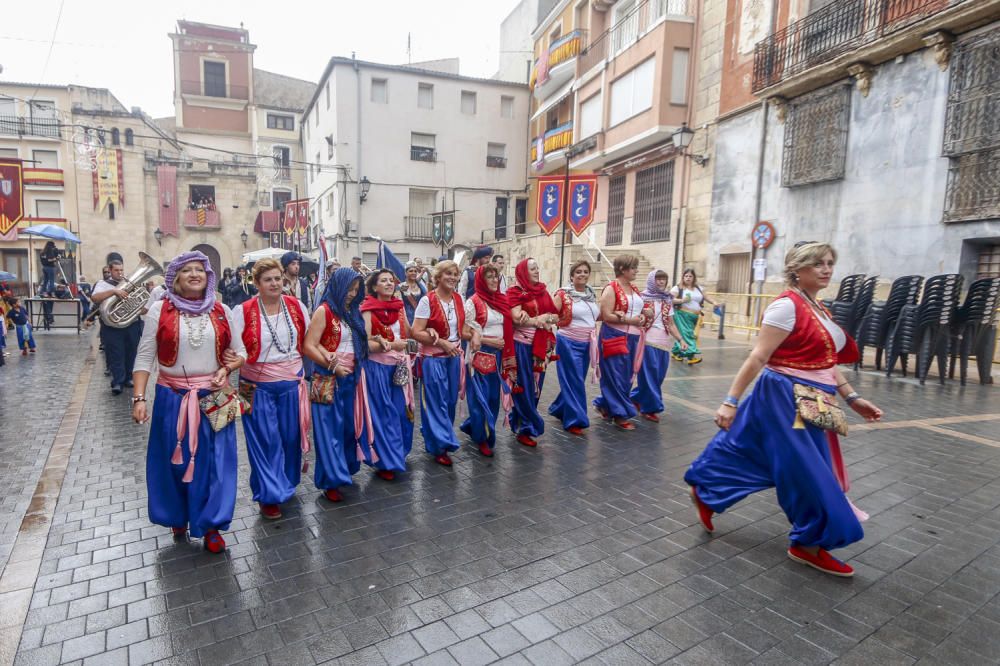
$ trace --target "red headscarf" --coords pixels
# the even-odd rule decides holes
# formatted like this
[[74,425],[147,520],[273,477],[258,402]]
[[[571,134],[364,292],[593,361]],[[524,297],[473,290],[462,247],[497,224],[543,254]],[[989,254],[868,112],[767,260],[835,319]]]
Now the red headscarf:
[[[509,289],[506,295],[511,307],[518,306],[524,307],[528,303],[534,302],[537,311],[534,316],[549,314],[559,314],[545,284],[540,282],[532,282],[529,273],[528,264],[533,258],[526,258],[516,265],[515,274],[517,284]],[[539,365],[544,365],[555,345],[555,336],[549,331],[539,328],[535,333],[532,346],[532,353]]]
[[488,307],[503,315],[503,332],[504,344],[502,352],[502,366],[504,370],[515,367],[516,361],[514,343],[514,330],[510,304],[507,296],[499,291],[499,286],[496,291],[491,291],[486,283],[485,272],[488,266],[484,265],[479,267],[476,271],[474,281],[475,295],[481,299]]
[[393,298],[387,301],[382,300],[375,296],[368,295],[361,304],[359,308],[361,312],[371,311],[381,324],[385,326],[390,326],[399,321],[399,313],[403,308],[403,303],[401,299],[397,298]]

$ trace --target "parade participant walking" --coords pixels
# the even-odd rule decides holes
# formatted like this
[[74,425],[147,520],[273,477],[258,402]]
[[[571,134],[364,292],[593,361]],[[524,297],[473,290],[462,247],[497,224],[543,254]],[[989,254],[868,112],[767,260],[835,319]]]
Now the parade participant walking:
[[668,335],[672,337],[683,351],[687,347],[674,323],[672,297],[666,289],[670,277],[664,270],[653,269],[647,276],[646,288],[641,294],[646,308],[652,311],[647,324],[642,362],[636,381],[636,386],[631,390],[630,398],[644,419],[654,422],[660,422],[658,414],[664,410],[661,388],[669,366],[670,356],[670,342]]
[[598,369],[597,319],[600,311],[596,293],[588,284],[591,273],[591,266],[586,260],[579,260],[570,267],[571,283],[554,295],[555,305],[560,312],[559,327],[557,335],[556,351],[560,359],[556,367],[560,391],[555,400],[549,407],[549,414],[562,421],[563,428],[572,434],[580,436],[589,425],[586,391],[586,378],[590,368],[596,373]]
[[449,453],[458,449],[459,445],[453,429],[457,403],[464,395],[465,374],[463,369],[461,341],[471,339],[471,332],[465,322],[465,312],[463,300],[455,291],[459,278],[459,270],[455,261],[445,260],[435,264],[434,278],[436,287],[420,300],[415,312],[412,335],[420,343],[421,389],[421,431],[427,452],[441,465],[449,466],[453,463]]
[[701,352],[697,344],[703,303],[716,304],[703,291],[697,283],[697,277],[693,268],[688,268],[683,271],[680,284],[673,287],[671,291],[675,312],[675,324],[682,337],[683,341],[686,345],[686,349],[682,347],[679,340],[672,349],[672,354],[675,360],[686,361],[690,366],[702,362]]
[[415,310],[421,298],[425,296],[428,290],[421,279],[421,268],[414,262],[407,262],[405,269],[405,281],[399,286],[401,298],[404,308],[408,324],[412,326]]
[[544,422],[537,408],[548,363],[559,359],[555,352],[555,334],[558,318],[558,311],[544,283],[539,281],[539,266],[533,258],[527,258],[519,263],[514,271],[517,284],[508,289],[507,298],[511,306],[515,330],[514,334],[517,371],[517,383],[513,391],[512,429],[516,432],[518,442],[529,447],[537,446],[537,438],[544,433]]
[[256,287],[253,285],[252,280],[246,267],[241,266],[236,269],[236,278],[230,287],[230,298],[234,308],[240,305],[256,295],[257,291]]
[[[141,319],[137,319],[124,328],[116,328],[101,323],[100,336],[106,358],[107,366],[111,376],[111,392],[116,395],[120,394],[125,386],[132,386],[132,375],[140,338],[143,330],[143,323]],[[126,300],[129,296],[128,292],[118,286],[124,279],[124,264],[117,255],[109,260],[110,280],[103,279],[94,286],[91,298],[94,304],[98,306],[105,300],[114,295]],[[214,291],[215,287],[213,280],[213,303],[215,296]]]
[[495,265],[489,264],[478,267],[474,281],[475,292],[465,303],[465,319],[473,333],[470,348],[472,362],[467,371],[466,398],[469,414],[460,427],[477,445],[481,454],[487,457],[493,456],[496,440],[496,426],[502,402],[509,402],[509,383],[517,372],[513,339],[514,333],[511,309],[506,296],[499,291],[499,272]]
[[358,430],[355,423],[355,407],[358,377],[362,361],[368,356],[364,325],[358,309],[363,297],[362,276],[352,269],[344,267],[335,271],[325,289],[322,302],[313,314],[306,336],[304,351],[314,364],[310,396],[312,407],[313,442],[316,453],[314,483],[329,501],[338,502],[344,500],[337,488],[352,484],[352,475],[361,467],[356,455]]
[[[792,525],[788,555],[791,559],[836,576],[852,576],[853,568],[829,554],[829,550],[843,547],[864,538],[861,523],[845,492],[848,486],[835,429],[846,433],[846,422],[833,394],[839,393],[854,411],[869,421],[879,421],[883,411],[854,392],[837,365],[858,359],[857,345],[834,321],[817,299],[818,292],[830,284],[837,252],[827,243],[809,242],[796,245],[785,257],[786,290],[765,311],[757,344],[734,378],[728,395],[714,417],[720,430],[684,475],[704,529],[714,532],[713,514],[722,512],[751,493],[776,487],[778,502]],[[739,397],[756,377],[757,382],[746,400],[739,405]]]
[[[220,531],[229,529],[235,506],[237,476],[235,394],[227,390],[229,373],[241,367],[246,355],[241,339],[235,334],[230,311],[216,299],[216,276],[206,255],[195,251],[178,255],[167,267],[165,276],[168,289],[165,298],[151,305],[136,361],[132,415],[137,424],[148,421],[147,387],[150,374],[159,366],[146,459],[146,475],[149,521],[171,528],[178,539],[189,530],[192,537],[204,537],[205,549],[218,554],[226,548]],[[214,418],[198,403],[209,395],[213,413],[223,409]],[[218,415],[231,413],[233,420],[217,419]],[[226,361],[227,348],[234,360]]]
[[362,385],[361,397],[362,403],[355,408],[361,411],[364,430],[361,436],[360,449],[365,462],[376,469],[376,475],[385,480],[394,480],[396,472],[406,472],[406,458],[412,447],[413,425],[413,406],[412,365],[408,352],[409,327],[401,300],[395,297],[396,279],[389,269],[375,269],[367,279],[367,296],[360,306],[368,341],[368,358],[363,361],[361,377]]
[[92,286],[87,280],[85,276],[80,275],[77,284],[77,298],[80,304],[81,322],[88,318],[93,304],[91,300]]
[[234,308],[236,304],[232,300],[232,296],[235,284],[235,277],[232,268],[224,269],[222,278],[218,286],[219,293],[224,303],[227,307]]
[[472,296],[475,290],[475,277],[477,269],[481,266],[488,264],[493,253],[492,247],[486,246],[479,246],[473,252],[470,264],[462,273],[461,279],[458,287],[458,291],[464,301]]
[[300,480],[303,454],[309,451],[308,435],[311,424],[308,387],[303,376],[302,359],[306,330],[310,315],[301,301],[282,293],[282,272],[280,264],[272,259],[264,259],[254,264],[253,279],[259,295],[238,306],[233,315],[236,331],[246,348],[247,361],[241,370],[239,390],[244,409],[242,419],[251,471],[249,479],[253,500],[259,504],[261,514],[269,520],[282,517],[280,505],[292,497]]
[[307,309],[310,307],[310,292],[308,280],[300,275],[302,257],[299,253],[290,251],[285,253],[280,259],[283,272],[283,280],[285,293],[293,296],[299,300],[305,305]]
[[18,343],[18,347],[21,351],[22,355],[28,355],[29,353],[36,353],[36,344],[33,335],[33,329],[29,321],[29,316],[27,310],[15,297],[9,300],[9,307],[6,315],[15,329]]
[[644,327],[651,311],[646,308],[638,291],[633,284],[638,266],[638,257],[626,254],[616,257],[613,263],[615,278],[603,290],[600,299],[600,312],[603,323],[599,337],[600,395],[592,402],[604,419],[613,419],[614,424],[624,430],[635,430],[635,424],[628,420],[637,415],[630,396],[631,388],[641,363],[643,354]]

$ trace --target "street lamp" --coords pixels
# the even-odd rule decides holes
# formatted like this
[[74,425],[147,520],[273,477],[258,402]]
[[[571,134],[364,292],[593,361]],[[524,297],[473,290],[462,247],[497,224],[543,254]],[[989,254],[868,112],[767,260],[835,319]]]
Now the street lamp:
[[363,203],[366,201],[369,191],[371,187],[371,182],[366,176],[361,178],[360,184],[360,202]]
[[688,157],[699,166],[704,166],[709,159],[708,156],[687,153],[687,150],[690,145],[695,133],[693,130],[688,127],[686,123],[682,123],[681,127],[674,132],[671,137],[674,146],[684,155]]
[[153,234],[158,244],[158,246],[162,246],[162,239],[164,235],[160,228],[156,228]]
[[241,231],[240,238],[242,242],[243,247],[245,248],[247,247],[248,235],[245,229]]

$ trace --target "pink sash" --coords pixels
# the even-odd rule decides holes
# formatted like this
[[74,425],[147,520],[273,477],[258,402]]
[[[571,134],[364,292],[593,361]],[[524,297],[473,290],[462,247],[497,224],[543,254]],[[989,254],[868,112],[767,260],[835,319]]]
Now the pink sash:
[[[433,346],[428,346],[421,344],[420,349],[420,355],[426,357],[447,357],[444,351],[437,347]],[[459,400],[464,400],[466,391],[466,374],[464,364],[460,373]]]
[[637,376],[643,360],[645,343],[645,330],[639,327],[635,327],[618,323],[604,322],[604,325],[621,332],[628,334],[634,334],[632,328],[638,329],[639,339],[633,364],[633,374],[631,380],[633,383]]
[[175,390],[187,390],[181,401],[176,430],[177,438],[177,443],[171,458],[171,464],[179,465],[183,463],[181,443],[189,425],[191,429],[189,439],[190,459],[188,467],[182,479],[186,483],[190,483],[193,479],[193,474],[198,443],[198,436],[201,418],[201,414],[198,396],[198,389],[211,389],[213,374],[178,377],[160,373],[156,384]]
[[308,434],[311,428],[311,413],[309,397],[309,389],[304,377],[299,373],[303,370],[301,357],[296,359],[278,362],[258,363],[247,363],[240,369],[240,377],[249,381],[259,383],[282,381],[298,381],[298,410],[302,452],[307,454],[310,449]]
[[589,342],[589,349],[590,365],[592,370],[591,379],[591,384],[596,384],[600,378],[597,327],[570,326],[564,328],[560,328],[557,335],[563,335],[568,339],[577,342]]

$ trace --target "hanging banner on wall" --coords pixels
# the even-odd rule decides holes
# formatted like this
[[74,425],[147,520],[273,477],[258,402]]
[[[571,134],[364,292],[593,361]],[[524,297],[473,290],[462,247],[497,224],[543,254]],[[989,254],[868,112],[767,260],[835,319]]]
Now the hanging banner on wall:
[[301,199],[298,201],[299,211],[298,219],[299,227],[299,233],[304,234],[308,230],[309,222],[309,199]]
[[576,236],[580,236],[593,221],[597,189],[597,175],[570,175],[570,187],[569,214],[567,222]]
[[536,222],[547,235],[551,235],[563,220],[563,214],[564,176],[538,177],[538,200],[536,208]]
[[286,234],[290,236],[296,227],[297,226],[297,222],[296,218],[298,209],[297,200],[289,200],[285,202],[284,217],[284,222],[283,227]]
[[8,236],[23,217],[23,165],[21,159],[11,158],[0,159],[0,236]]
[[95,161],[96,167],[92,172],[94,210],[103,211],[109,203],[124,207],[124,188],[122,162],[122,153],[120,149],[112,150],[101,149],[95,152]]

